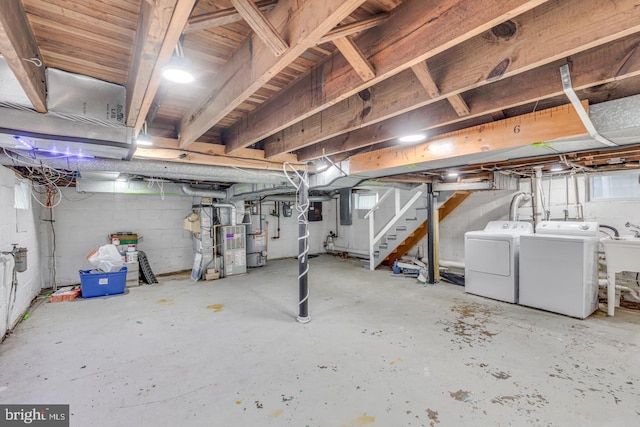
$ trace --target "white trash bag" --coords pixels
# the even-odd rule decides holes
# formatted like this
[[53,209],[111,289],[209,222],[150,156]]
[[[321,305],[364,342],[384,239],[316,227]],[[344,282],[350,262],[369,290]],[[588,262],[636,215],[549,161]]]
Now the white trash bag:
[[116,247],[111,244],[106,244],[94,250],[87,255],[87,260],[95,267],[105,272],[115,272],[120,271],[124,264],[122,256]]

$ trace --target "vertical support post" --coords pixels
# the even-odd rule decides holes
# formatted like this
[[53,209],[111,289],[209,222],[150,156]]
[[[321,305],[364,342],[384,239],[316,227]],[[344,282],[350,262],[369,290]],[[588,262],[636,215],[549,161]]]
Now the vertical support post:
[[375,235],[374,224],[374,218],[375,212],[371,212],[369,216],[369,245],[370,271],[375,270],[374,247],[374,239]]
[[299,228],[298,244],[299,256],[298,254],[299,268],[299,274],[298,278],[299,284],[299,313],[296,319],[301,323],[308,323],[310,320],[308,305],[309,292],[308,287],[308,273],[309,269],[308,260],[308,250],[309,252],[308,239],[309,235],[308,228],[308,223],[309,195],[308,172],[305,168],[298,193],[298,230]]
[[432,284],[436,284],[436,276],[435,271],[437,260],[436,262],[435,243],[435,224],[437,220],[435,212],[435,200],[432,183],[426,183],[427,213],[427,238],[428,272],[428,283]]

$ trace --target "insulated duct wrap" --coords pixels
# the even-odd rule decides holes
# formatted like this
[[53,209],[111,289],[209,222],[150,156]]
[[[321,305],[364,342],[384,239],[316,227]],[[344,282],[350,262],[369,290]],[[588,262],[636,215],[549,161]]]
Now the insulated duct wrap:
[[[146,160],[138,160],[134,159],[130,161],[70,157],[68,158],[41,158],[34,162],[41,163],[56,169],[61,169],[73,171],[115,171],[128,174],[160,178],[202,181],[243,182],[256,183],[279,183],[286,182],[286,177],[282,172],[272,171],[260,171],[214,166]],[[0,154],[0,164],[11,166],[21,165],[11,158]]]

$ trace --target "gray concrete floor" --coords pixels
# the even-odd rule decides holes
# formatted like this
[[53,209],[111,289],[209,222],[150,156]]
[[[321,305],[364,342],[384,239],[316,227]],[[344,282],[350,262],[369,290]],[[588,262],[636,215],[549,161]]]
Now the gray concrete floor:
[[272,261],[249,274],[216,281],[192,283],[186,275],[163,278],[160,284],[130,289],[125,295],[60,303],[43,303],[0,347],[0,403],[70,403],[72,426],[310,426],[636,426],[640,424],[640,315],[620,310],[614,319],[599,311],[584,321],[464,294],[462,287],[444,283],[421,287],[413,279],[394,277],[386,270],[371,272],[362,268],[360,261],[321,256],[311,260],[311,323],[297,324],[297,265],[295,260]]

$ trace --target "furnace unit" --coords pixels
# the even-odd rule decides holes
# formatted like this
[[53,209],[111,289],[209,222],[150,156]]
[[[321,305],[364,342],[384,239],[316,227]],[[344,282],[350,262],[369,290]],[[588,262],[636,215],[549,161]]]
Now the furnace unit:
[[246,234],[245,225],[234,225],[232,226],[223,226],[219,227],[218,242],[222,259],[222,276],[225,277],[233,275],[246,273],[247,264],[246,243]]

